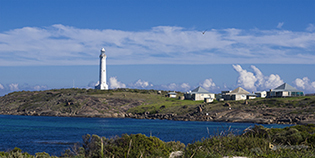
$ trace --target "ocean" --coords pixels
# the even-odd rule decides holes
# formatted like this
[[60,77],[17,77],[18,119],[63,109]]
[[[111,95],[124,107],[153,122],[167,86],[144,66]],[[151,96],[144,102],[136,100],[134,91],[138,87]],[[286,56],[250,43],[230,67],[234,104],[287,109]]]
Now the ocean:
[[[126,118],[91,118],[69,117],[57,117],[35,116],[0,115],[0,135],[0,151],[7,151],[16,147],[21,148],[23,152],[34,154],[38,152],[45,152],[51,155],[59,156],[67,149],[72,147],[76,143],[82,143],[82,136],[88,134],[95,134],[109,138],[122,135],[123,134],[134,134],[141,133],[147,136],[154,136],[164,141],[179,141],[186,144],[201,140],[210,136],[219,134],[223,131],[229,130],[239,134],[245,129],[251,126],[260,125],[252,123],[237,123],[215,122],[187,121],[155,120],[136,119]],[[262,125],[269,128],[283,128],[291,125],[266,124]]]

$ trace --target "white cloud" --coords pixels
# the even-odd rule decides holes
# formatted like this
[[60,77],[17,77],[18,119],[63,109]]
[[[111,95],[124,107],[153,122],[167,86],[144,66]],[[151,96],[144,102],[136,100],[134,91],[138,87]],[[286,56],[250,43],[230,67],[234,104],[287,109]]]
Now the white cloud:
[[273,89],[280,85],[284,83],[283,81],[278,74],[271,74],[268,76],[264,76],[262,72],[256,67],[253,65],[251,65],[251,67],[254,71],[254,73],[248,71],[243,69],[240,65],[233,65],[233,67],[239,74],[238,81],[237,79],[238,86],[240,86],[248,90],[253,91],[260,90],[264,90]]
[[125,84],[120,82],[120,81],[117,80],[117,77],[110,77],[109,81],[110,87],[110,89],[122,88],[126,88],[126,85]]
[[254,71],[254,72],[256,75],[255,76],[257,80],[257,83],[254,85],[257,87],[263,86],[265,81],[265,78],[261,71],[256,67],[253,65],[251,65],[251,67]]
[[169,90],[177,90],[178,89],[178,85],[175,83],[171,83],[167,85],[163,85],[161,86]]
[[306,29],[306,30],[311,32],[315,31],[315,25],[311,24],[309,24],[309,25]]
[[15,83],[11,83],[13,84],[9,84],[10,91],[15,91],[19,90],[19,84]]
[[218,89],[218,87],[216,87],[216,85],[210,77],[209,79],[205,79],[201,85],[200,83],[201,86],[207,90],[211,90]]
[[[314,25],[310,24],[308,28],[308,32],[296,32],[285,30],[244,30],[232,28],[224,29],[216,29],[208,30],[206,34],[202,34],[199,30],[187,29],[181,27],[165,26],[154,27],[150,30],[140,31],[129,31],[106,29],[102,30],[90,29],[83,29],[57,24],[46,28],[28,27],[12,30],[0,33],[0,57],[3,56],[6,58],[0,58],[0,66],[21,65],[98,65],[98,59],[99,49],[105,46],[108,59],[108,63],[117,65],[124,64],[207,64],[210,62],[214,64],[222,63],[226,64],[231,63],[291,63],[315,64],[315,55],[309,52],[315,51],[315,32],[309,32],[314,30]],[[284,24],[279,23],[279,26]]]
[[47,86],[37,85],[33,87],[33,90],[39,91],[40,90],[46,90],[48,87]]
[[190,89],[190,85],[187,83],[175,84],[177,83],[169,83],[171,84],[163,85],[156,85],[155,87],[159,89],[167,90],[172,91],[182,91],[184,92],[189,90]]
[[284,26],[284,22],[279,22],[277,26],[277,28],[280,28],[278,29],[282,28],[283,24]]
[[296,88],[300,88],[308,92],[314,92],[315,90],[315,81],[311,82],[310,83],[310,79],[307,77],[305,77],[301,79],[299,78],[295,79],[294,84],[298,87]]
[[6,86],[2,86],[4,85],[0,84],[0,96],[14,91],[19,91],[23,90],[28,91],[32,91],[47,90],[48,88],[48,86],[44,85],[30,85],[26,83],[22,84],[16,83],[9,83],[11,84],[6,84]]
[[153,85],[154,84],[151,84],[147,81],[143,81],[140,79],[138,80],[134,83],[133,84],[129,84],[130,87],[135,88],[147,88],[151,87],[152,89]]
[[272,74],[268,77],[269,76],[264,77],[266,78],[266,80],[263,87],[261,88],[268,89],[273,89],[279,86],[284,83],[283,81],[278,74],[274,75],[276,74]]
[[238,86],[240,86],[248,90],[252,91],[256,91],[256,88],[255,83],[257,80],[257,79],[253,73],[251,72],[246,71],[248,70],[243,70],[241,66],[239,65],[232,65],[235,70],[239,73],[238,81],[236,82],[238,82]]
[[180,86],[183,91],[188,91],[190,89],[190,85],[187,83],[182,83]]
[[255,76],[257,80],[255,83],[255,87],[257,88],[264,89],[272,89],[282,84],[283,84],[283,80],[281,79],[279,75],[275,74],[270,74],[270,76],[264,76],[262,72],[256,67],[253,65],[251,65],[251,67],[254,71]]

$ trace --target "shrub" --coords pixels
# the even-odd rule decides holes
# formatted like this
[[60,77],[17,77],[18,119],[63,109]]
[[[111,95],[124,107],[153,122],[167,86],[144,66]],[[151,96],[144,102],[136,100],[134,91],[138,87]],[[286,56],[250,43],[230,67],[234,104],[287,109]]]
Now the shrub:
[[237,156],[252,155],[252,156],[256,155],[256,156],[264,152],[268,149],[268,143],[269,142],[264,139],[255,137],[237,136],[233,135],[230,135],[226,136],[217,136],[210,138],[204,140],[200,142],[196,142],[192,144],[188,144],[186,149],[185,150],[185,156],[188,157],[220,157],[228,155],[231,156]]
[[93,157],[91,158],[102,157],[162,157],[168,157],[170,153],[175,150],[184,150],[185,145],[179,142],[162,142],[159,138],[150,136],[150,138],[142,134],[133,134],[129,135],[125,134],[120,137],[115,137],[110,139],[103,137],[102,138],[96,135],[92,135],[92,137],[88,134],[83,137],[83,141],[82,148],[74,147],[73,151],[67,150],[63,156],[67,157],[74,156],[77,152],[76,156]]

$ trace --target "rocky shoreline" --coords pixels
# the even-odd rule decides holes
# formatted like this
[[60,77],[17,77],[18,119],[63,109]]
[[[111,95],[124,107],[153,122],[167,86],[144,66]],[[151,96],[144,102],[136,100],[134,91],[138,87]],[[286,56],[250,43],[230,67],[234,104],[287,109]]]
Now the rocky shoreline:
[[0,115],[13,115],[36,116],[43,116],[64,117],[88,117],[93,118],[91,117],[106,118],[123,118],[146,119],[158,119],[163,120],[186,121],[199,121],[222,122],[228,122],[247,123],[270,124],[315,124],[315,119],[311,116],[306,117],[298,116],[294,116],[270,117],[256,117],[259,115],[263,115],[265,114],[260,114],[248,112],[242,112],[235,110],[230,110],[226,112],[212,113],[206,113],[200,112],[196,114],[177,115],[173,113],[165,114],[151,114],[147,112],[143,114],[121,113],[107,113],[99,114],[101,113],[95,114],[90,113],[88,114],[80,114],[62,113],[54,111],[42,111],[38,112],[34,111],[14,112],[0,111]]

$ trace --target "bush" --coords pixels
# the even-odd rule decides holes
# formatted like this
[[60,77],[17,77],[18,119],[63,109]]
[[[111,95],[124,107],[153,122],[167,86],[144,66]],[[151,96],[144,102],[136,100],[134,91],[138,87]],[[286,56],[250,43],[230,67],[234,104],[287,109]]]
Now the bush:
[[204,140],[200,142],[196,142],[192,144],[188,144],[186,149],[185,150],[185,157],[212,157],[233,156],[242,156],[246,155],[257,156],[262,153],[265,152],[268,148],[268,143],[265,139],[254,137],[237,136],[233,135],[230,135],[226,136],[217,136],[210,138]]
[[15,147],[15,148],[8,152],[0,152],[0,157],[3,158],[58,158],[54,156],[51,156],[47,153],[43,152],[34,154],[37,156],[35,156],[31,155],[26,152],[21,152],[23,151],[19,148]]
[[120,137],[115,137],[110,139],[103,137],[102,138],[96,135],[92,135],[92,137],[88,134],[83,137],[83,142],[82,147],[73,147],[73,151],[67,150],[63,156],[67,157],[76,156],[96,158],[99,157],[168,157],[171,152],[175,150],[183,150],[185,146],[183,143],[177,142],[162,142],[159,138],[150,136],[150,138],[142,134],[133,134],[129,135],[125,134]]
[[300,144],[302,143],[312,145],[310,144],[315,144],[315,138],[313,141],[312,136],[315,131],[315,125],[297,125],[295,126],[287,127],[282,129],[278,128],[273,128],[269,129],[262,126],[256,126],[246,131],[243,135],[246,136],[264,138],[271,142],[284,145],[295,145]]

